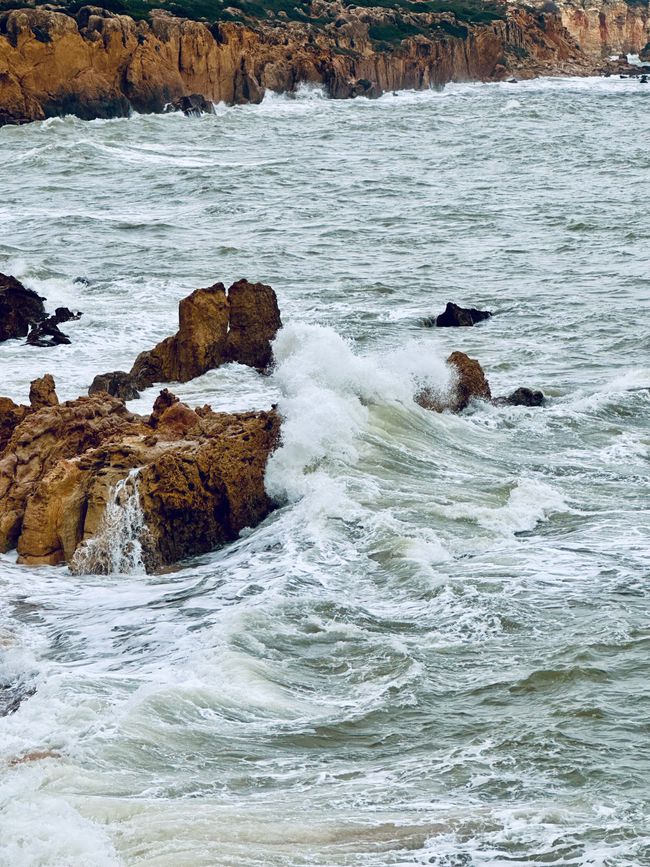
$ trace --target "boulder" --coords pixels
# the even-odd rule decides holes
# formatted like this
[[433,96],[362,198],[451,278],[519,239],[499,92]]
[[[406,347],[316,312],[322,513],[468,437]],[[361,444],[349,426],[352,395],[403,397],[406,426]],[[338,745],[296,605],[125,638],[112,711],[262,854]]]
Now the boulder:
[[132,375],[124,371],[115,371],[95,376],[88,390],[89,396],[100,392],[104,392],[121,399],[127,401],[139,398],[140,394],[136,387]]
[[0,341],[23,337],[27,335],[30,326],[44,319],[46,315],[43,303],[44,299],[32,290],[25,288],[17,279],[0,273]]
[[519,387],[508,396],[498,397],[493,401],[495,405],[510,405],[517,406],[536,407],[544,405],[545,401],[545,397],[542,391],[532,389],[525,387]]
[[29,395],[30,405],[33,410],[37,410],[45,406],[57,406],[59,402],[56,392],[54,377],[50,374],[45,374],[44,376],[31,382]]
[[491,317],[492,313],[488,311],[482,311],[475,308],[464,308],[450,301],[446,307],[444,312],[433,319],[428,319],[424,321],[425,325],[430,326],[434,325],[437,327],[461,327],[472,326],[477,323]]
[[72,311],[66,307],[56,307],[53,319],[54,318],[57,324],[69,321],[75,321],[80,319],[83,314],[79,311]]
[[179,97],[166,105],[164,110],[166,113],[171,112],[182,112],[188,117],[199,117],[203,114],[215,114],[214,104],[206,99],[203,95],[197,93]]
[[476,360],[470,358],[464,353],[456,351],[447,358],[447,363],[453,370],[454,375],[451,387],[448,393],[444,394],[428,389],[423,389],[415,398],[418,403],[426,409],[438,412],[449,411],[457,413],[465,409],[474,400],[491,401],[490,387],[480,363]]

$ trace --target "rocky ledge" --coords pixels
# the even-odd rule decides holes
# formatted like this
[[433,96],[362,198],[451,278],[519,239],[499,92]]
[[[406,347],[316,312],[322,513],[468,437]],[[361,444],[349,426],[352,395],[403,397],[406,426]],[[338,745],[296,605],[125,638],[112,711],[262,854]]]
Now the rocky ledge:
[[315,0],[300,20],[288,20],[282,13],[259,20],[224,12],[220,21],[204,22],[177,18],[162,10],[152,10],[149,21],[137,21],[92,5],[73,11],[56,11],[52,6],[16,9],[0,13],[0,123],[20,123],[70,113],[85,119],[128,115],[130,111],[159,112],[171,107],[196,115],[208,103],[260,102],[266,89],[292,93],[302,82],[324,86],[332,97],[377,96],[388,90],[439,87],[450,81],[491,80],[547,74],[588,74],[593,68],[555,12],[532,12],[520,7],[497,6],[495,13],[466,21],[458,12],[426,12],[427,4],[412,3],[399,8],[353,6]]

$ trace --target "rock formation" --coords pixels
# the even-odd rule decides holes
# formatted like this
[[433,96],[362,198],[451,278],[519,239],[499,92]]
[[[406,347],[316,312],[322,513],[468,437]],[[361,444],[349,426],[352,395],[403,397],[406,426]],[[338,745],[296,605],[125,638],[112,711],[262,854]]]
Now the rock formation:
[[253,284],[241,279],[226,290],[221,282],[208,288],[197,290],[179,303],[179,329],[176,334],[163,340],[152,349],[139,354],[130,372],[116,371],[96,376],[89,389],[90,395],[103,391],[127,399],[137,397],[140,389],[145,389],[157,382],[186,382],[228,361],[234,361],[263,370],[270,364],[272,356],[271,343],[282,324],[274,289],[261,283]]
[[434,325],[437,327],[461,327],[472,326],[477,323],[492,317],[492,313],[488,311],[482,311],[475,308],[464,308],[452,302],[448,302],[443,313],[434,318],[425,320],[424,324],[428,326]]
[[21,123],[71,112],[85,119],[128,115],[130,111],[157,112],[184,99],[231,103],[260,102],[266,89],[292,93],[301,82],[323,85],[332,97],[375,96],[389,90],[439,87],[450,81],[506,79],[513,74],[520,78],[543,74],[587,74],[593,68],[563,26],[557,14],[504,6],[479,22],[459,19],[455,14],[399,9],[371,8],[317,0],[303,19],[290,21],[278,14],[257,21],[242,14],[239,22],[226,9],[216,12],[222,19],[211,24],[177,18],[161,10],[153,10],[147,23],[89,5],[74,14],[45,7],[16,9],[0,14],[0,123]]
[[[44,299],[32,290],[25,288],[15,277],[0,274],[0,341],[27,336],[30,326],[43,320],[46,315],[43,303]],[[0,72],[0,89],[2,77]]]
[[35,411],[46,406],[57,406],[59,403],[55,388],[55,382],[53,376],[49,373],[31,382],[29,396],[31,408]]
[[[576,41],[585,55],[595,60],[599,60],[615,54],[638,54],[650,40],[650,5],[648,0],[638,0],[632,3],[625,0],[598,0],[594,3],[589,0],[557,0],[556,5],[563,25]],[[538,0],[538,5],[546,7],[544,0]]]
[[447,364],[452,368],[453,376],[451,387],[448,393],[444,394],[425,388],[416,395],[416,401],[426,409],[438,412],[448,411],[456,413],[466,409],[473,400],[491,401],[490,387],[480,363],[461,352],[455,351],[447,358]]
[[525,387],[519,387],[513,391],[510,395],[497,398],[492,402],[496,405],[507,405],[533,407],[543,406],[545,402],[545,398],[543,392]]
[[122,401],[105,393],[53,405],[53,383],[46,377],[33,384],[34,410],[24,408],[0,454],[0,551],[17,547],[20,562],[35,565],[69,562],[84,570],[109,571],[112,539],[105,526],[106,506],[116,486],[138,467],[136,494],[143,521],[142,560],[150,570],[190,555],[205,552],[235,538],[245,526],[255,526],[273,508],[263,486],[267,458],[278,442],[280,422],[277,412],[213,413],[208,407],[196,412],[163,391],[149,419],[128,413]]

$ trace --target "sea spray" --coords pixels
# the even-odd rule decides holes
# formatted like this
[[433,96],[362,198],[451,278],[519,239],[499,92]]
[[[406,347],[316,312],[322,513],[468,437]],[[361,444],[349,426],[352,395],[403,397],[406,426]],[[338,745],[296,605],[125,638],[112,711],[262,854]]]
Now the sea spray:
[[143,557],[143,543],[146,538],[147,531],[141,506],[138,487],[138,468],[130,471],[128,475],[115,486],[107,503],[98,533],[92,538],[83,543],[76,551],[70,565],[71,570],[77,574],[137,574],[145,572]]

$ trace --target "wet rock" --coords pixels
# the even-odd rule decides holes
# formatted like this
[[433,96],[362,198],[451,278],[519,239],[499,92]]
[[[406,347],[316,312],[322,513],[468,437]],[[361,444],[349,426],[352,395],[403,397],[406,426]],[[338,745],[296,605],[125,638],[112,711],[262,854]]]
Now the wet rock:
[[165,106],[165,112],[178,112],[182,111],[187,117],[199,117],[203,114],[215,114],[214,104],[208,100],[201,94],[192,94],[179,97]]
[[79,320],[83,314],[79,311],[72,311],[66,307],[57,307],[53,317],[58,325],[63,322]]
[[26,415],[13,429],[0,459],[0,551],[17,547],[20,563],[55,565],[66,561],[79,571],[110,571],[115,543],[115,526],[106,520],[107,507],[118,485],[138,469],[137,486],[131,482],[143,524],[142,539],[129,540],[142,545],[142,558],[150,570],[181,558],[206,551],[235,538],[244,526],[254,526],[274,507],[264,489],[264,477],[267,459],[279,440],[280,419],[275,411],[253,413],[215,413],[205,406],[198,414],[165,389],[159,396],[149,419],[128,413],[122,401],[103,392],[57,405],[46,405]]
[[519,387],[508,396],[498,397],[493,401],[495,405],[510,405],[517,406],[536,407],[544,405],[545,401],[545,397],[542,391],[532,389],[525,387]]
[[35,694],[35,687],[21,682],[11,684],[0,684],[0,717],[7,716],[16,712],[24,701]]
[[130,374],[124,371],[114,371],[103,374],[98,374],[94,379],[88,391],[89,395],[104,392],[121,399],[127,401],[139,398],[140,396],[139,392],[135,385],[133,378]]
[[461,352],[455,351],[449,357],[446,362],[453,370],[454,375],[450,390],[445,395],[430,389],[423,389],[415,398],[418,403],[426,409],[438,412],[448,411],[456,413],[462,411],[474,400],[491,401],[490,387],[480,363]]
[[271,344],[282,324],[275,291],[269,286],[261,283],[252,284],[246,280],[241,280],[231,285],[228,291],[229,311],[229,328],[227,338],[226,354],[228,359],[261,370],[266,369],[272,360]]
[[43,303],[44,299],[32,290],[25,288],[17,279],[0,273],[0,341],[23,337],[27,335],[31,325],[44,319],[46,315]]
[[486,319],[491,318],[492,313],[488,311],[482,311],[475,308],[464,308],[450,301],[446,307],[444,312],[433,319],[428,319],[423,323],[428,326],[434,325],[437,327],[461,327],[472,326],[477,323]]
[[45,406],[57,406],[59,403],[55,388],[55,382],[53,376],[48,373],[42,377],[34,380],[30,385],[29,399],[31,408],[37,410]]
[[52,347],[57,345],[70,344],[71,340],[58,328],[58,324],[55,316],[51,316],[46,319],[31,326],[26,342],[29,345],[39,347]]

